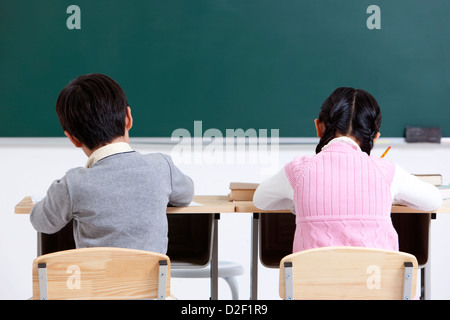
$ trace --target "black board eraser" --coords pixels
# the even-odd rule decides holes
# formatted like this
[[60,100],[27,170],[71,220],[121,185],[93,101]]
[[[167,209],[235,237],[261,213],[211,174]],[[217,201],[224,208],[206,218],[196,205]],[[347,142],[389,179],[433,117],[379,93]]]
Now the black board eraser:
[[407,128],[406,126],[405,138],[406,142],[421,142],[440,143],[441,141],[441,128],[437,127],[428,128],[424,127],[416,127],[408,126]]

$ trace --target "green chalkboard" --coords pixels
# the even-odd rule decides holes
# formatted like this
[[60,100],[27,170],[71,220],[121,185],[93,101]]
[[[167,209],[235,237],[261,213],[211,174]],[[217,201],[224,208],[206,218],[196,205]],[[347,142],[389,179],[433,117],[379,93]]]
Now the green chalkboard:
[[[194,121],[202,121],[203,130],[215,128],[225,133],[225,129],[279,129],[280,137],[311,137],[315,135],[313,120],[325,98],[338,86],[350,86],[366,89],[377,98],[383,113],[382,135],[386,137],[402,137],[407,125],[431,127],[441,126],[443,136],[450,136],[450,0],[212,0],[49,0],[41,1],[29,0],[13,1],[1,0],[0,5],[0,137],[46,137],[63,136],[54,109],[57,94],[72,78],[85,73],[104,73],[116,79],[126,92],[134,118],[134,126],[130,135],[137,137],[169,137],[176,128],[184,128],[193,133]],[[80,20],[75,20],[75,11],[66,11],[71,4],[80,8]],[[379,19],[373,20],[375,11],[366,12],[370,5],[378,5]],[[378,22],[380,29],[368,28],[368,19],[372,28]]]

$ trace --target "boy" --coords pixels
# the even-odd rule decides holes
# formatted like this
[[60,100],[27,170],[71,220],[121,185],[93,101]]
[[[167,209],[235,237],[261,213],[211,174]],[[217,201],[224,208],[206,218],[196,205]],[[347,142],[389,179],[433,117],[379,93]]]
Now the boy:
[[61,92],[56,102],[56,110],[60,123],[65,134],[75,146],[82,149],[88,157],[86,167],[80,167],[69,170],[63,178],[52,183],[45,198],[34,206],[30,214],[31,223],[37,231],[49,234],[57,232],[73,219],[74,237],[77,248],[90,247],[121,247],[166,253],[168,240],[167,236],[168,228],[166,210],[168,204],[175,206],[187,206],[192,200],[194,191],[192,180],[176,167],[169,156],[161,154],[151,154],[143,155],[133,150],[129,144],[129,131],[132,126],[131,111],[122,88],[112,79],[102,74],[87,74],[79,77],[70,82]]

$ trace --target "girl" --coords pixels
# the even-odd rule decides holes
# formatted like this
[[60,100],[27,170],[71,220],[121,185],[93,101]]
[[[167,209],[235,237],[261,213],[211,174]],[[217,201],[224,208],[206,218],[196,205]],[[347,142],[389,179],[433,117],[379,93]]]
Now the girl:
[[442,198],[437,188],[408,173],[398,165],[377,157],[371,157],[370,152],[374,143],[380,137],[381,113],[376,100],[365,90],[343,87],[335,90],[323,103],[318,119],[314,120],[318,136],[320,141],[316,148],[316,155],[312,156],[297,157],[276,175],[261,183],[254,194],[254,203],[256,207],[265,210],[291,209],[296,215],[296,228],[293,247],[294,252],[312,248],[328,246],[358,246],[394,250],[398,250],[398,238],[390,217],[392,202],[427,211],[435,210],[442,205]]

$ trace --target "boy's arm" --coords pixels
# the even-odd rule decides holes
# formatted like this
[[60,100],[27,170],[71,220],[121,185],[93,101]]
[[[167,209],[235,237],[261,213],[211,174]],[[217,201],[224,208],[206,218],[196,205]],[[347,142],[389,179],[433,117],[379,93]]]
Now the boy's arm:
[[47,192],[47,195],[40,201],[34,205],[30,213],[30,221],[34,228],[39,232],[50,234],[56,233],[63,228],[63,227],[72,220],[71,200],[66,180],[64,176],[61,180],[57,180],[53,182]]
[[170,170],[172,188],[172,192],[169,197],[169,204],[175,206],[188,206],[191,202],[194,196],[194,185],[192,179],[188,176],[182,173],[181,170],[176,167],[172,160],[170,156],[163,154],[163,156],[166,160],[169,166]]

